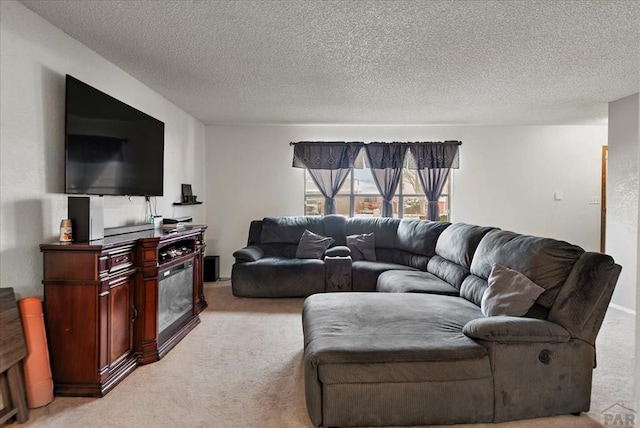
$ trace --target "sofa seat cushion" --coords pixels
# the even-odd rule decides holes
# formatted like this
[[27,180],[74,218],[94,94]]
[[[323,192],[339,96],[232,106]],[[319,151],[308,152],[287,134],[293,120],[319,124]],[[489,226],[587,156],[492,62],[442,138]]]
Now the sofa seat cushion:
[[376,285],[379,275],[385,271],[394,270],[417,271],[417,269],[404,265],[390,262],[361,260],[359,261],[354,261],[352,265],[352,289],[355,291],[376,291]]
[[401,271],[394,270],[381,273],[377,282],[377,292],[392,292],[396,293],[403,292],[410,292],[436,294],[455,296],[459,296],[459,291],[454,286],[430,273],[419,271]]
[[325,264],[322,260],[314,259],[301,259],[281,257],[266,257],[256,261],[244,263],[234,263],[232,270],[232,291],[235,296],[246,297],[305,297],[315,293],[323,292],[325,287]]
[[[386,294],[378,293],[343,293],[339,294],[319,294],[307,298],[303,307],[303,323],[306,361],[317,366],[324,364],[352,364],[359,382],[398,381],[408,381],[405,369],[397,372],[358,370],[356,366],[363,363],[365,368],[369,364],[400,364],[400,368],[409,363],[461,362],[456,369],[448,374],[455,378],[491,378],[491,370],[486,349],[462,333],[463,327],[471,320],[483,317],[479,307],[466,300],[450,296],[401,293]],[[443,373],[413,373],[417,376],[433,378],[442,377]],[[335,373],[323,372],[327,380],[339,380]],[[465,365],[464,361],[470,361],[469,366]]]

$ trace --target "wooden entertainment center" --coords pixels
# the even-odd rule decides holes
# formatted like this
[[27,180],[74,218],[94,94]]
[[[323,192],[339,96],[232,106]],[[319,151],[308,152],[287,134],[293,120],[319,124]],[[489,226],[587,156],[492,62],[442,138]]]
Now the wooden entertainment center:
[[114,235],[88,242],[44,244],[40,246],[44,262],[44,310],[55,395],[104,396],[140,364],[148,364],[159,360],[168,352],[200,322],[198,314],[207,307],[203,287],[204,233],[207,227],[203,225],[188,225],[171,231],[154,229]]

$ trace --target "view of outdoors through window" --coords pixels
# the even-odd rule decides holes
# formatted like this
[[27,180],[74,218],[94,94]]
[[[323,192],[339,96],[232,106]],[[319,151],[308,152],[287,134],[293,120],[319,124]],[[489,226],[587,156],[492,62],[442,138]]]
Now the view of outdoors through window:
[[[379,193],[369,167],[365,166],[364,168],[354,168],[345,181],[336,198],[337,214],[353,217],[380,217],[382,209],[382,198]],[[426,219],[426,210],[427,201],[421,186],[418,175],[416,170],[412,170],[405,167],[402,173],[402,179],[392,203],[394,217],[418,219]],[[305,171],[305,215],[324,215],[324,198],[317,188],[310,175]],[[448,179],[439,201],[440,221],[448,221],[449,213],[450,179]]]

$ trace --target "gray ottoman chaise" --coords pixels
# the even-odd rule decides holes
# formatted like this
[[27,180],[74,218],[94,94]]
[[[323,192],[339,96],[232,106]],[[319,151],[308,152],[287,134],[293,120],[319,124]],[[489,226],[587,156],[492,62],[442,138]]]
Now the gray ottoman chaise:
[[[595,341],[621,269],[610,256],[589,252],[565,242],[472,225],[385,219],[345,219],[346,224],[357,220],[359,227],[370,220],[379,234],[381,226],[396,231],[395,244],[388,235],[375,247],[376,261],[368,260],[368,264],[396,262],[401,268],[384,270],[370,269],[362,277],[352,273],[352,290],[370,289],[370,284],[356,284],[357,277],[368,281],[375,275],[377,292],[320,293],[322,287],[305,300],[302,315],[304,335],[304,371],[307,408],[312,422],[317,427],[392,426],[495,422],[589,411],[592,374],[595,363]],[[403,256],[391,256],[394,249]],[[361,226],[356,233],[366,233]]]

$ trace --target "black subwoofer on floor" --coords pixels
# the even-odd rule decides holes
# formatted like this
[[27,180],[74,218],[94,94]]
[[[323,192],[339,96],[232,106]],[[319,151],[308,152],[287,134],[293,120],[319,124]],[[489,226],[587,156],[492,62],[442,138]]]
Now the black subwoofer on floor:
[[219,280],[219,256],[204,256],[204,282],[211,282]]

